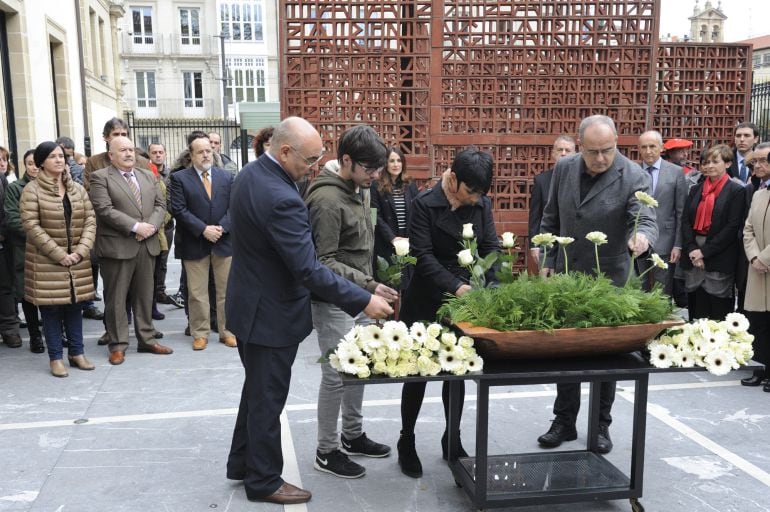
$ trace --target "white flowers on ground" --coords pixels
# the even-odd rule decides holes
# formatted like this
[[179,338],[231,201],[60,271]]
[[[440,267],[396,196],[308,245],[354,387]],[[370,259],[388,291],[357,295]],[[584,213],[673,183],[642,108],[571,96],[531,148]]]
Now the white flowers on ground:
[[386,375],[390,377],[404,377],[412,375],[432,376],[444,371],[458,375],[483,370],[483,359],[476,353],[472,338],[465,336],[458,337],[452,332],[436,323],[427,325],[417,322],[409,328],[402,322],[388,321],[381,327],[376,325],[356,326],[344,336],[335,350],[328,355],[329,362],[335,370],[365,379],[371,375]]
[[754,354],[752,346],[754,336],[748,333],[749,322],[741,313],[731,313],[721,322],[705,319],[700,319],[676,328],[669,329],[662,335],[648,344],[650,352],[650,363],[658,368],[703,366],[713,375],[726,375],[731,369],[736,369],[750,361]]

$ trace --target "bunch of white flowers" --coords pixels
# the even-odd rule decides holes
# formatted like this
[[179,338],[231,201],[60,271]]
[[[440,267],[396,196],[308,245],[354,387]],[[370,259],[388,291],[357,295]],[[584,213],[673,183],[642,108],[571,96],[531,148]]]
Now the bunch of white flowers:
[[752,346],[754,336],[748,333],[749,322],[741,313],[729,313],[723,321],[700,319],[682,326],[669,329],[662,335],[648,344],[651,364],[659,368],[704,366],[713,375],[723,375],[749,362],[754,354]]
[[344,336],[334,351],[329,354],[329,362],[335,370],[362,378],[367,378],[371,375],[386,375],[390,377],[404,377],[413,375],[428,376],[436,375],[442,371],[458,375],[483,370],[483,360],[475,351],[473,339],[467,336],[458,337],[452,332],[438,324],[434,323],[427,325],[416,321],[409,329],[405,323],[398,321],[387,321],[382,325],[356,326]]

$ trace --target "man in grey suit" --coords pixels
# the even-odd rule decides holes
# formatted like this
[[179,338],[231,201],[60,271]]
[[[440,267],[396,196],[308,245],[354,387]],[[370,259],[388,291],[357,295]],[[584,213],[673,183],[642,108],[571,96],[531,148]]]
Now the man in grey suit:
[[109,140],[110,165],[93,173],[91,177],[89,194],[97,217],[96,253],[99,258],[104,287],[106,329],[110,340],[110,364],[122,364],[128,343],[128,322],[126,308],[127,296],[131,303],[139,352],[150,352],[156,354],[171,354],[173,349],[158,344],[154,337],[155,332],[151,315],[154,290],[154,268],[155,258],[160,252],[160,245],[157,234],[165,215],[165,199],[160,190],[157,179],[149,173],[135,167],[134,145],[130,139],[120,136]]
[[[584,119],[579,126],[580,153],[560,160],[556,164],[540,231],[576,239],[568,248],[569,270],[592,274],[596,272],[594,245],[584,237],[591,231],[600,231],[607,235],[608,242],[599,247],[599,259],[602,272],[618,286],[623,286],[627,278],[631,261],[630,251],[638,255],[644,253],[657,240],[657,229],[654,214],[634,197],[637,191],[649,192],[649,175],[642,172],[638,165],[617,152],[617,133],[613,120],[607,116],[595,115]],[[539,445],[549,448],[559,446],[562,442],[578,438],[575,424],[580,405],[580,383],[557,384],[557,397],[553,407],[555,418],[548,432],[538,438]],[[607,453],[613,448],[608,429],[611,422],[610,410],[615,397],[615,382],[601,382],[598,437],[588,443],[600,453]],[[550,251],[543,269],[543,276],[562,271],[565,266],[563,251]],[[636,236],[632,235],[638,211],[639,219]]]
[[[651,250],[669,263],[669,269],[654,268],[646,275],[642,283],[644,290],[650,290],[654,282],[660,283],[667,295],[672,296],[674,268],[681,255],[681,221],[684,204],[687,198],[688,188],[682,168],[661,158],[663,147],[663,139],[658,131],[651,130],[643,133],[639,138],[638,146],[642,160],[640,164],[643,170],[650,175],[652,195],[659,203],[655,211],[658,233],[658,238]],[[636,260],[640,274],[646,271],[652,264],[648,259],[641,258]]]

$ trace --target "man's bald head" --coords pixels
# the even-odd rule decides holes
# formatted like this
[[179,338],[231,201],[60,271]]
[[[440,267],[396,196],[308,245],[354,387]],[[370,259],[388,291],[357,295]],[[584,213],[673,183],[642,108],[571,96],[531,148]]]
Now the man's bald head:
[[134,144],[128,137],[118,136],[111,139],[108,143],[108,153],[112,164],[117,168],[121,170],[127,171],[133,168],[135,163],[135,155]]
[[324,152],[323,144],[320,136],[316,129],[305,119],[298,117],[288,117],[276,126],[271,142],[271,146],[268,151],[271,156],[276,159],[291,178],[296,181],[309,174],[312,168],[316,168]]

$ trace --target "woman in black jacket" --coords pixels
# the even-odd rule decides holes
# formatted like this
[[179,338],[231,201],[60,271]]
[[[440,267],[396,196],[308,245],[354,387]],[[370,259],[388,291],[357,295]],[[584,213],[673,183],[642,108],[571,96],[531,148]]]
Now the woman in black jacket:
[[682,258],[680,263],[685,274],[685,289],[688,295],[689,320],[700,318],[721,320],[735,308],[733,290],[739,254],[739,235],[745,219],[745,191],[742,185],[730,179],[727,170],[732,163],[733,153],[727,145],[717,145],[701,153],[701,171],[705,179],[691,189],[684,207],[682,223],[683,252],[688,256]]
[[[472,224],[480,258],[499,250],[499,243],[492,214],[491,200],[485,195],[491,185],[493,163],[490,155],[475,148],[469,148],[457,154],[450,169],[443,174],[441,182],[431,189],[420,193],[412,204],[411,218],[408,230],[411,252],[417,259],[415,272],[404,295],[400,319],[409,325],[417,321],[433,321],[446,293],[460,296],[471,290],[468,270],[458,264],[457,254],[461,250],[463,224]],[[426,388],[424,383],[408,383],[403,386],[401,407],[402,429],[398,444],[399,464],[403,473],[414,478],[422,477],[422,467],[415,448],[415,426]],[[442,391],[445,418],[448,417],[448,386],[445,381]],[[442,438],[443,457],[447,460],[447,430]],[[461,392],[454,415],[462,412],[462,396]],[[491,269],[487,276],[487,282],[491,282],[494,273]],[[460,456],[466,455],[460,446]]]
[[[386,172],[381,173],[379,180],[371,187],[371,207],[376,209],[377,217],[375,232],[374,259],[374,269],[377,270],[377,257],[384,257],[390,264],[394,251],[393,241],[403,238],[407,238],[407,229],[411,212],[411,204],[418,193],[418,188],[407,171],[406,159],[400,149],[393,147],[388,149]],[[401,289],[407,289],[410,272],[409,267],[402,278]]]

